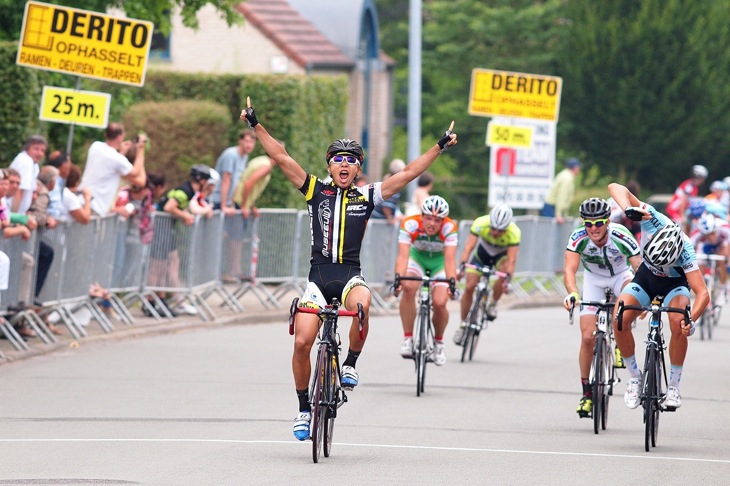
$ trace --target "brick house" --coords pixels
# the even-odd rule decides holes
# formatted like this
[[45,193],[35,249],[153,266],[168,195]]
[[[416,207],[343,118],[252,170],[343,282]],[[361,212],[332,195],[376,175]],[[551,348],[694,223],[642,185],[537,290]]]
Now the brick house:
[[350,96],[345,131],[340,135],[362,142],[368,158],[366,170],[371,180],[381,180],[384,158],[391,152],[393,113],[393,60],[379,50],[377,14],[373,0],[249,0],[237,7],[246,20],[243,25],[229,27],[212,6],[208,5],[198,12],[200,28],[196,31],[184,26],[179,14],[173,15],[171,35],[155,48],[151,68],[187,72],[292,74],[299,75],[343,75],[348,77]]

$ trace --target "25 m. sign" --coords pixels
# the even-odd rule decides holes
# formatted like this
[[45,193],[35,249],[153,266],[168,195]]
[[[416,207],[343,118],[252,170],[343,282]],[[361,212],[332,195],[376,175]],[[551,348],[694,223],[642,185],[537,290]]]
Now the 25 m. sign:
[[101,128],[105,128],[108,124],[108,118],[111,101],[111,95],[107,93],[66,89],[57,87],[44,86],[42,96],[39,118],[42,120]]
[[105,14],[38,2],[27,1],[16,63],[23,66],[138,86],[143,86],[153,31],[152,22],[110,16]]
[[492,117],[522,118],[558,122],[562,83],[562,79],[558,77],[483,69],[476,68],[472,72],[470,95],[468,112],[472,115]]

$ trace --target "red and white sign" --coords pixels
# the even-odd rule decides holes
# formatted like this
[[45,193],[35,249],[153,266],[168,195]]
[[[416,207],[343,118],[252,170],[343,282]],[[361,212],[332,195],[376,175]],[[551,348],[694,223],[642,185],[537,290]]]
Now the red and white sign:
[[[519,125],[530,125],[533,129],[532,147],[528,148],[507,147],[496,145],[491,146],[490,154],[488,202],[489,208],[504,201],[513,208],[532,209],[540,209],[554,179],[556,144],[556,123],[536,120],[519,119]],[[508,125],[516,123],[515,119],[495,118],[491,121],[500,125]]]

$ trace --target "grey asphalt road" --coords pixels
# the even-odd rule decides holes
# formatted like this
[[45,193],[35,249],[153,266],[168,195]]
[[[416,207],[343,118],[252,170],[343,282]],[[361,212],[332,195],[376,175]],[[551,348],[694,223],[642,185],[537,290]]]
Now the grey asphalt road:
[[[608,429],[596,437],[590,420],[578,418],[575,411],[580,392],[577,364],[579,327],[568,325],[566,313],[556,307],[503,310],[484,335],[473,363],[458,363],[457,349],[450,341],[454,325],[447,331],[449,361],[442,367],[429,366],[425,394],[416,398],[414,364],[399,357],[401,330],[397,316],[374,316],[368,344],[358,365],[361,382],[337,418],[332,455],[313,465],[310,442],[296,442],[290,428],[298,407],[289,368],[293,343],[284,323],[215,326],[123,340],[106,340],[0,366],[0,484],[106,484],[213,485],[313,483],[362,484],[598,484],[728,484],[730,478],[730,377],[730,317],[722,320],[712,341],[692,340],[682,383],[684,405],[678,412],[661,414],[658,448],[644,452],[641,409],[629,410],[622,403],[624,383],[619,384],[610,407]],[[646,325],[641,322],[634,332],[641,347]]]

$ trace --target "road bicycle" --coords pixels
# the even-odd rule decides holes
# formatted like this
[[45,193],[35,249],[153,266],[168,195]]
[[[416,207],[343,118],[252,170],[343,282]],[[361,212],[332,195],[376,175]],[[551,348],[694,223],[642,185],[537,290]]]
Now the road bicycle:
[[469,360],[472,360],[478,343],[480,334],[482,330],[486,329],[488,321],[492,320],[487,316],[487,306],[491,296],[492,291],[489,280],[493,277],[508,277],[508,274],[494,269],[488,266],[482,266],[471,264],[463,264],[461,269],[475,269],[481,273],[480,278],[475,290],[475,296],[471,307],[467,315],[466,324],[461,342],[462,349],[461,362],[464,362],[467,356]]
[[698,320],[697,324],[699,328],[700,338],[703,341],[707,335],[708,340],[712,338],[713,327],[717,325],[722,311],[722,305],[716,304],[720,293],[725,291],[720,282],[717,267],[718,264],[726,265],[726,257],[719,255],[709,254],[707,255],[698,255],[698,261],[704,261],[703,270],[704,279],[710,296],[710,303],[706,308],[702,315]]
[[617,320],[618,330],[622,331],[623,319],[623,311],[630,310],[645,311],[650,313],[649,328],[646,344],[645,361],[641,386],[640,399],[644,412],[643,416],[645,427],[645,450],[649,452],[651,447],[656,447],[658,433],[660,412],[674,412],[676,408],[663,405],[666,389],[668,384],[664,356],[665,344],[662,331],[663,327],[662,318],[662,313],[678,313],[683,315],[686,322],[690,322],[690,308],[688,304],[685,309],[662,306],[663,296],[656,296],[648,306],[632,305],[625,305],[623,301],[619,301],[617,312]]
[[[598,434],[600,430],[605,430],[608,418],[609,399],[613,394],[614,384],[620,381],[616,374],[615,352],[616,348],[614,340],[612,325],[612,312],[615,305],[612,289],[607,286],[604,290],[604,299],[597,301],[580,301],[580,308],[589,307],[596,307],[596,328],[594,332],[595,341],[589,376],[592,394],[593,405],[591,415],[593,419],[594,434]],[[570,323],[573,324],[573,307],[570,309]],[[570,299],[572,303],[576,303],[574,299]]]
[[341,308],[338,299],[333,298],[330,305],[321,308],[299,307],[299,298],[295,298],[291,303],[289,322],[289,334],[294,335],[294,323],[296,314],[300,312],[318,315],[322,323],[319,330],[317,346],[318,350],[316,363],[313,372],[309,392],[312,414],[311,433],[313,462],[317,464],[323,449],[325,458],[330,456],[335,419],[339,408],[347,401],[347,396],[341,384],[341,373],[339,356],[340,348],[340,342],[337,326],[339,316],[357,317],[360,324],[359,330],[361,339],[364,339],[363,323],[364,319],[364,311],[361,303],[357,303],[357,311],[351,311]]
[[424,392],[426,365],[435,349],[433,324],[431,318],[431,284],[441,282],[448,283],[452,295],[456,295],[455,282],[454,278],[431,278],[429,273],[423,276],[401,276],[397,273],[394,279],[393,288],[397,289],[402,281],[418,281],[422,282],[421,286],[418,310],[413,333],[412,357],[414,361],[417,378],[417,396]]

